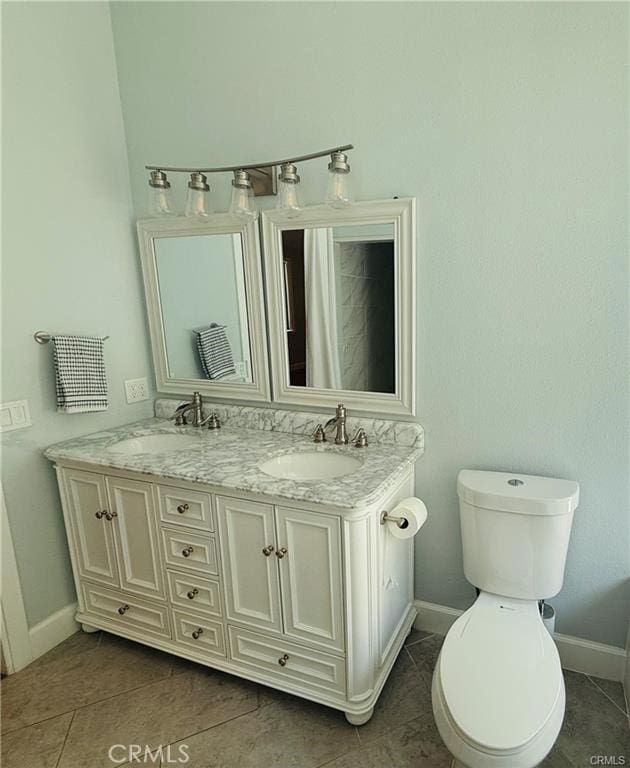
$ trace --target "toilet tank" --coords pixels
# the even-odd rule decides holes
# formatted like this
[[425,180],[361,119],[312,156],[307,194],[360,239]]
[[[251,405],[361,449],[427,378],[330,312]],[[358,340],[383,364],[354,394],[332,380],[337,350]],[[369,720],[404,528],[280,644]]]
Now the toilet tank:
[[460,517],[463,549],[464,571],[468,581],[481,590],[503,596],[529,600],[550,598],[558,593],[562,587],[567,552],[574,511],[579,500],[579,484],[573,481],[518,474],[470,470],[461,470],[458,476],[457,488],[460,502]]

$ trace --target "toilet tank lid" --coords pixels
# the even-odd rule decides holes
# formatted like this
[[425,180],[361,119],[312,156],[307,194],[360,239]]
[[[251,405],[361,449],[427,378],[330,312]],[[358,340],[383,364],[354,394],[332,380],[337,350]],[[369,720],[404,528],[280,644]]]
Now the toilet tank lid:
[[579,484],[574,481],[514,473],[473,470],[460,470],[457,485],[459,499],[477,507],[529,515],[560,515],[574,512],[579,500]]

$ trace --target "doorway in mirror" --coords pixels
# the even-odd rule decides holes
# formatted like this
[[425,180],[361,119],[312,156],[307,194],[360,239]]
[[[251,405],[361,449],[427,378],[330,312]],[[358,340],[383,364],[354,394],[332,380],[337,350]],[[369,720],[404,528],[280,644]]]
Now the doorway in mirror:
[[395,393],[395,306],[394,245],[393,228],[389,226],[367,227],[344,226],[283,230],[282,235],[282,250],[285,297],[286,337],[290,386],[386,393]]

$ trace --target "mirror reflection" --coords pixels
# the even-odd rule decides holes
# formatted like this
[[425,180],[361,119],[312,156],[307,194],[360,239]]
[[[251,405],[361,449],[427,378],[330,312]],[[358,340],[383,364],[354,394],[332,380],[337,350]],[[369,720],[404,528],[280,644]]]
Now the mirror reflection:
[[155,238],[154,245],[159,294],[169,376],[178,379],[199,379],[244,382],[252,382],[250,346],[248,326],[242,239],[240,234],[206,234]]
[[281,231],[285,300],[285,319],[289,369],[288,376],[291,386],[387,393],[395,393],[395,335],[394,224],[321,227]]

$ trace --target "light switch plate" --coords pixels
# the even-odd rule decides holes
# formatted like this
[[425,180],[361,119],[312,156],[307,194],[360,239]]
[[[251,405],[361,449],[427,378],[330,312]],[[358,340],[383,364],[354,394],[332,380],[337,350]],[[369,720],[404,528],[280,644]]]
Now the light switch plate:
[[126,380],[125,383],[126,400],[128,404],[148,400],[149,398],[148,383],[146,378],[137,378],[139,379]]
[[27,400],[19,400],[0,404],[0,432],[10,431],[27,427],[32,424]]

